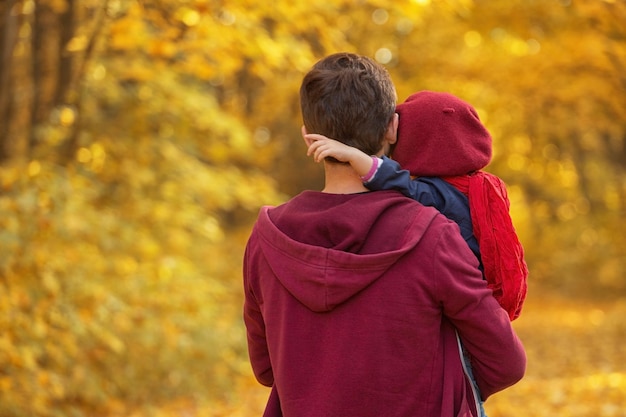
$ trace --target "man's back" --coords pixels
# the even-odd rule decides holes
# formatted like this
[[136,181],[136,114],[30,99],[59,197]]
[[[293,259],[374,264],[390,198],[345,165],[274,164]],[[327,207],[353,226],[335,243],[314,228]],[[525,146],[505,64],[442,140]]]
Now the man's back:
[[280,207],[262,210],[247,247],[244,268],[246,302],[245,315],[252,366],[259,381],[278,390],[283,415],[298,417],[439,416],[476,415],[471,387],[464,376],[457,338],[457,329],[475,362],[474,371],[483,393],[487,396],[516,382],[524,373],[525,357],[521,344],[511,329],[508,319],[486,287],[475,259],[459,235],[458,228],[434,210],[409,200],[394,192],[335,194],[305,192]]

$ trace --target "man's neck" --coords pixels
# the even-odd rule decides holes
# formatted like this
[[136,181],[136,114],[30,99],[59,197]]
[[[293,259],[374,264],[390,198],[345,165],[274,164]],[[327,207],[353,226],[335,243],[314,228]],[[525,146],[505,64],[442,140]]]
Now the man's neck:
[[325,163],[325,187],[321,192],[335,194],[354,194],[369,191],[363,184],[361,179],[351,166],[347,165],[329,163]]

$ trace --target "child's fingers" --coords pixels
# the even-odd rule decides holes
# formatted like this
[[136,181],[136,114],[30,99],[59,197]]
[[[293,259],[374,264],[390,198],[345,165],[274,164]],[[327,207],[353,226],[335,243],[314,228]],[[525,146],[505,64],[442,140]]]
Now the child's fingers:
[[319,162],[325,158],[321,156],[325,151],[325,147],[323,142],[322,142],[317,141],[312,143],[309,147],[307,151],[307,156],[313,156],[314,161]]
[[314,150],[313,155],[314,159],[316,162],[320,162],[323,159],[321,155],[322,155],[324,151],[322,147],[321,146],[317,146]]
[[306,134],[305,137],[312,140],[317,141],[325,139],[329,139],[325,136],[320,134],[309,133],[311,134]]
[[321,162],[327,157],[332,155],[332,145],[334,141],[323,135],[310,133],[303,136],[312,141],[307,150],[307,156],[313,156],[313,159],[317,162]]
[[327,148],[330,144],[329,145],[329,140],[327,138],[320,135],[315,135],[319,137],[318,139],[312,138],[311,139],[315,140],[309,145],[308,152],[310,153],[317,152],[321,149],[323,148]]
[[310,144],[307,150],[307,156],[311,156],[311,155],[316,153],[319,148],[322,144],[321,142],[317,141],[314,142]]

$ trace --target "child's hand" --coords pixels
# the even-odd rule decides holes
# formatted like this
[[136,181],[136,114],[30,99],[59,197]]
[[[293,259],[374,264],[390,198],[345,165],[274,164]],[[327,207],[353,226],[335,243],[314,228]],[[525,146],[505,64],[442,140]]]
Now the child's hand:
[[314,142],[308,147],[307,156],[313,155],[314,160],[317,162],[321,162],[327,157],[332,157],[341,162],[350,162],[358,150],[342,143],[319,134],[308,134],[304,137]]
[[315,162],[321,162],[327,157],[332,157],[341,162],[348,162],[360,177],[368,175],[374,163],[373,158],[356,148],[344,144],[340,142],[318,134],[305,134],[305,138],[312,142],[307,151],[307,156],[313,155]]

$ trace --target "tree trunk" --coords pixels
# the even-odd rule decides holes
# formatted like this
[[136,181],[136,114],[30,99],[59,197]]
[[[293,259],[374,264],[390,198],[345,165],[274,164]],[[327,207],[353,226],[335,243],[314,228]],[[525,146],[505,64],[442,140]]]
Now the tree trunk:
[[0,66],[0,164],[10,158],[11,154],[10,138],[11,126],[11,121],[13,110],[13,90],[14,84],[12,81],[13,53],[17,39],[18,25],[18,16],[12,12],[17,3],[17,0],[7,0],[0,5],[0,58],[2,63]]
[[54,100],[56,105],[66,104],[70,99],[69,95],[72,84],[73,72],[73,54],[66,49],[74,34],[75,28],[75,0],[67,0],[67,7],[64,13],[59,16],[60,36],[59,61],[59,66],[56,96]]

